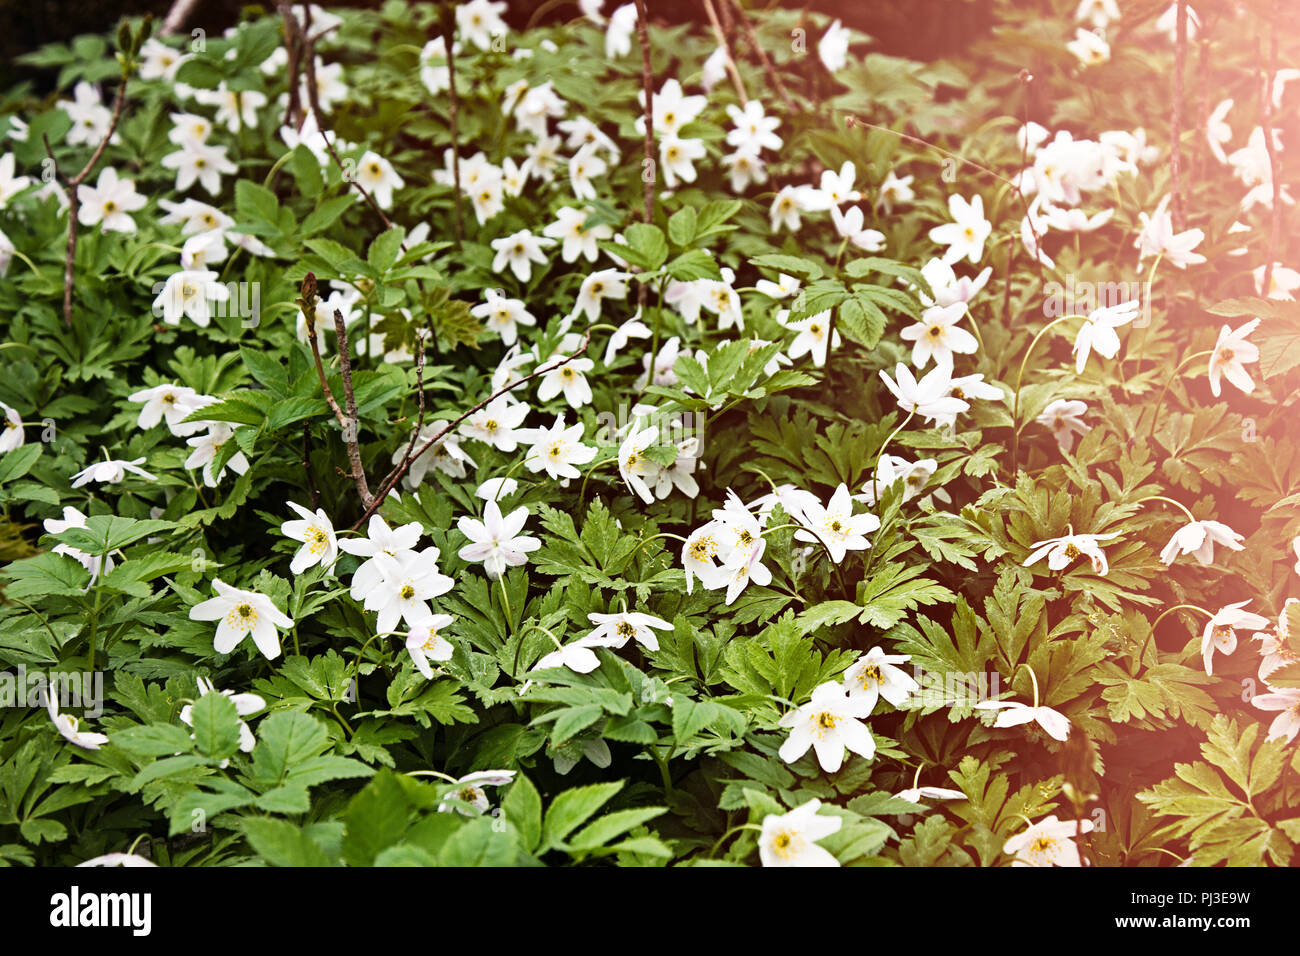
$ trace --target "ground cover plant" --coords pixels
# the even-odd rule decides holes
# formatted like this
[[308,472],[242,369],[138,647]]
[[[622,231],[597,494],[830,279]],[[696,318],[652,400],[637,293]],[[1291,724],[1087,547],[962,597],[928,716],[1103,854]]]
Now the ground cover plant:
[[579,3],[548,20],[507,27],[501,3],[473,1],[349,10],[300,5],[254,10],[223,36],[130,17],[114,37],[85,36],[23,57],[32,79],[0,100],[0,414],[0,861],[7,864],[1172,866],[1290,865],[1300,832],[1300,455],[1293,420],[1300,402],[1300,254],[1293,231],[1298,49],[1278,3],[994,2],[994,26],[958,56],[919,63],[879,52],[870,36],[818,12],[703,0],[697,23],[668,24],[638,4]]

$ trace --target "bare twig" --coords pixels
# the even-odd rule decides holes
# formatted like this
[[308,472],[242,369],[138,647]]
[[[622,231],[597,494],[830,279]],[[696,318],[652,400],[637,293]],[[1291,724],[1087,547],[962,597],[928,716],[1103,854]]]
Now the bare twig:
[[78,236],[78,220],[80,205],[78,189],[94,169],[115,132],[123,113],[130,70],[129,65],[124,64],[111,119],[108,129],[89,160],[81,170],[70,179],[64,178],[60,171],[47,135],[42,137],[47,153],[54,165],[55,175],[62,180],[69,201],[68,216],[68,234],[65,257],[64,295],[63,306],[65,326],[72,327],[72,298],[74,283],[74,269],[76,248]]
[[1181,182],[1181,136],[1183,89],[1187,36],[1187,0],[1177,0],[1175,55],[1170,123],[1171,154],[1170,159],[1171,185],[1171,220],[1176,231],[1183,228],[1183,216]]
[[[329,154],[346,181],[355,188],[384,224],[386,229],[393,229],[393,224],[376,201],[344,164],[338,154],[325,126],[324,113],[320,106],[315,70],[314,44],[309,35],[310,27],[310,12],[306,11],[307,29],[297,33],[300,41],[310,107]],[[298,25],[295,17],[290,12],[285,18],[286,30],[298,31]],[[406,251],[404,242],[401,248]]]
[[406,457],[399,469],[382,484],[375,496],[373,503],[353,526],[353,530],[357,529],[374,514],[414,461],[441,441],[464,421],[499,397],[542,375],[564,366],[585,353],[590,343],[590,328],[584,334],[582,344],[577,350],[552,364],[539,368],[533,372],[497,390],[458,417],[425,442],[418,450]]
[[452,168],[454,192],[454,220],[456,247],[460,249],[463,237],[462,198],[460,172],[459,131],[458,121],[459,109],[459,100],[457,91],[454,49],[456,28],[454,14],[455,2],[449,2],[443,8],[442,18],[448,73],[449,121],[452,145]]
[[185,23],[189,18],[197,4],[197,0],[174,0],[164,20],[159,32],[161,36],[169,36],[181,31]]
[[303,463],[307,476],[311,502],[311,507],[314,512],[319,506],[320,495],[311,462],[311,454],[312,448],[310,423],[304,423],[303,432]]
[[1279,17],[1279,3],[1275,0],[1271,6],[1272,21],[1269,32],[1270,39],[1266,78],[1262,89],[1261,122],[1266,152],[1269,160],[1272,191],[1272,202],[1268,251],[1262,282],[1262,293],[1266,298],[1270,293],[1272,276],[1280,238],[1282,208],[1280,179],[1272,125],[1272,98],[1276,72],[1278,43],[1276,34],[1283,27]]
[[758,58],[763,68],[769,83],[778,95],[789,112],[793,113],[797,112],[797,108],[787,88],[777,72],[774,65],[761,45],[752,24],[748,20],[744,10],[740,8],[737,0],[729,0],[735,7],[735,15],[745,33],[748,43]]
[[351,467],[350,475],[356,486],[364,507],[370,507],[375,501],[369,490],[360,455],[355,394],[352,384],[350,354],[345,325],[341,312],[336,309],[333,313],[345,393],[346,413],[340,407],[329,386],[316,333],[316,280],[313,273],[308,273],[304,278],[298,303],[306,322],[309,343],[324,396],[336,420],[342,429]]
[[719,21],[717,12],[712,0],[703,0],[706,11],[716,40],[724,55],[725,66],[742,106],[747,103],[747,95],[743,82],[735,65],[727,38]]
[[288,101],[286,121],[295,130],[301,130],[305,119],[300,98],[299,70],[304,47],[304,39],[293,14],[290,3],[284,0],[276,4],[282,18],[285,37],[285,46],[288,57]]

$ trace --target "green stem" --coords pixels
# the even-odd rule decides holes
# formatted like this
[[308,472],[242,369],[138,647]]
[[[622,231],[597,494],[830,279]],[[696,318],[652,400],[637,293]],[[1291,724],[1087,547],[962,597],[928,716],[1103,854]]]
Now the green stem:
[[1012,466],[1010,473],[1014,476],[1018,469],[1019,436],[1022,426],[1019,420],[1019,401],[1025,369],[1034,348],[1042,337],[1052,328],[1068,320],[1077,319],[1086,319],[1086,316],[1071,314],[1056,318],[1037,333],[1031,342],[1020,365],[1017,377],[1013,405],[1012,421],[1013,431]]
[[1191,362],[1199,358],[1214,355],[1214,350],[1205,350],[1188,356],[1177,365],[1167,380],[1154,407],[1151,435],[1154,439],[1156,426],[1159,420],[1161,408],[1172,384],[1181,369]]
[[1152,632],[1154,632],[1159,623],[1169,614],[1180,609],[1186,609],[1198,611],[1211,619],[1215,616],[1210,612],[1196,605],[1184,604],[1178,604],[1168,608],[1159,615],[1151,625]]

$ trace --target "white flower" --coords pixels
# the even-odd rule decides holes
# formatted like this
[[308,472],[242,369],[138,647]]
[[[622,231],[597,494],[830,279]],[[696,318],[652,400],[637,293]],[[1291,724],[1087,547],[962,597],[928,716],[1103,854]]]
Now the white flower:
[[766,279],[758,279],[755,284],[755,291],[779,301],[797,293],[800,287],[799,280],[784,273],[780,273],[776,282]]
[[600,317],[604,300],[608,298],[617,299],[626,299],[628,274],[615,269],[603,269],[592,273],[583,280],[577,299],[573,314],[584,313],[590,322],[596,322]]
[[810,355],[816,368],[825,365],[829,348],[833,346],[838,348],[842,341],[840,334],[837,329],[831,336],[830,320],[832,311],[826,310],[803,319],[783,322],[786,327],[797,333],[785,352],[792,360],[797,359],[806,354]]
[[1096,574],[1104,576],[1108,573],[1108,562],[1098,543],[1118,537],[1118,532],[1105,534],[1075,534],[1072,530],[1065,536],[1034,542],[1033,549],[1024,561],[1023,566],[1028,567],[1036,563],[1046,556],[1048,560],[1048,567],[1053,571],[1060,571],[1080,556],[1088,557]]
[[899,791],[892,796],[914,803],[918,803],[923,799],[956,800],[967,799],[966,794],[959,790],[929,786],[920,786]]
[[495,289],[486,289],[485,293],[487,301],[470,309],[471,315],[484,321],[490,329],[500,335],[503,343],[508,346],[512,345],[517,341],[519,325],[536,326],[536,318],[528,311],[524,302],[518,299],[508,298]]
[[25,440],[25,435],[20,414],[13,408],[0,401],[0,410],[3,414],[3,426],[0,430],[0,453],[5,453],[13,450],[23,444]]
[[115,852],[92,858],[76,865],[78,867],[155,867],[156,864],[140,856],[134,854]]
[[899,177],[891,169],[879,188],[875,205],[877,209],[883,207],[886,213],[892,213],[892,209],[895,202],[901,203],[910,202],[915,199],[915,194],[911,188],[914,176]]
[[552,668],[565,667],[577,673],[589,673],[600,666],[599,659],[591,648],[598,646],[608,646],[607,640],[592,641],[588,638],[582,638],[545,655],[529,670],[533,671],[544,670]]
[[455,9],[457,31],[470,42],[485,52],[491,48],[494,37],[504,37],[509,30],[501,14],[507,9],[507,4],[498,0],[470,0],[470,2],[458,5]]
[[[673,78],[665,81],[661,88],[652,98],[652,125],[655,133],[661,137],[677,137],[682,128],[695,120],[707,105],[707,97],[700,95],[684,96],[679,80]],[[643,91],[637,95],[640,107],[635,125],[636,132],[643,136],[645,132],[644,114],[645,96]]]
[[461,434],[468,438],[483,442],[501,451],[509,453],[514,452],[518,446],[518,431],[529,411],[529,406],[513,401],[507,393],[498,397],[470,416],[460,427]]
[[147,199],[136,192],[134,180],[119,179],[115,170],[110,166],[104,166],[94,187],[83,184],[78,186],[77,195],[79,204],[78,221],[85,226],[101,224],[103,231],[136,232],[136,225],[129,213],[144,208]]
[[896,382],[882,369],[879,374],[904,411],[914,412],[933,422],[943,416],[954,416],[969,409],[969,403],[950,394],[952,384],[951,367],[939,364],[918,381],[907,367],[899,362],[895,370]]
[[482,562],[487,576],[492,579],[499,578],[507,567],[520,566],[527,562],[527,554],[540,548],[542,542],[535,537],[519,535],[531,513],[523,505],[504,518],[496,501],[487,501],[482,520],[466,516],[458,519],[457,528],[471,542],[459,549],[458,556],[467,562]]
[[853,206],[843,213],[838,205],[831,205],[830,210],[834,227],[840,237],[848,240],[850,244],[867,252],[879,252],[885,247],[885,235],[877,230],[864,228],[864,215],[860,206]]
[[982,197],[977,194],[969,201],[955,193],[949,197],[948,206],[953,222],[934,227],[929,232],[930,241],[950,247],[941,259],[951,265],[965,257],[972,264],[977,264],[983,256],[985,242],[992,230],[992,225],[984,218]]
[[869,513],[852,515],[853,502],[846,484],[841,482],[824,508],[818,500],[806,501],[803,507],[802,521],[810,530],[797,530],[793,536],[796,540],[821,543],[826,546],[834,563],[841,564],[849,550],[856,551],[868,549],[870,544],[865,535],[880,528],[880,520],[876,515]]
[[500,477],[486,480],[475,489],[475,496],[485,501],[499,501],[515,493],[518,488],[518,483],[515,479],[507,477]]
[[1258,362],[1260,354],[1258,347],[1246,339],[1258,326],[1261,319],[1255,318],[1233,331],[1227,324],[1223,325],[1209,360],[1208,370],[1211,392],[1217,398],[1221,393],[1221,376],[1244,392],[1251,393],[1256,386],[1243,364]]
[[722,157],[722,165],[728,175],[732,192],[741,193],[752,183],[761,184],[766,182],[768,178],[765,162],[753,151],[741,149]]
[[[225,472],[225,466],[216,474],[212,472],[212,467],[225,443],[233,437],[235,431],[228,424],[220,422],[209,423],[207,433],[187,439],[187,443],[194,449],[183,464],[188,470],[202,467],[205,486],[212,488],[217,487]],[[243,475],[248,471],[250,465],[243,452],[239,450],[227,462],[228,466],[238,474]]]
[[913,678],[897,666],[910,660],[910,655],[888,655],[878,646],[872,648],[843,673],[843,685],[850,696],[862,698],[868,705],[868,713],[873,710],[880,696],[896,708],[900,708],[910,694],[919,690],[919,685]]
[[636,27],[637,17],[636,4],[628,3],[617,7],[610,18],[607,26],[604,45],[606,59],[616,59],[629,55],[632,45],[632,36]]
[[[219,693],[228,698],[234,706],[239,717],[251,716],[266,707],[265,700],[257,694],[247,693],[236,694],[228,690],[224,690]],[[238,721],[240,742],[239,747],[241,751],[247,753],[252,751],[257,743],[251,730],[244,720]],[[200,697],[215,692],[215,687],[209,679],[200,677],[196,679]],[[181,709],[178,716],[181,722],[192,727],[192,715],[193,705],[187,703]]]
[[1110,46],[1099,34],[1078,27],[1074,41],[1067,42],[1066,47],[1084,66],[1095,66],[1105,62],[1110,58]]
[[140,52],[141,60],[139,71],[140,78],[146,80],[165,79],[172,82],[181,65],[189,58],[189,54],[183,54],[167,46],[156,39],[151,38],[142,45]]
[[1076,372],[1081,374],[1085,368],[1090,351],[1095,351],[1104,358],[1113,359],[1119,350],[1121,343],[1115,330],[1137,318],[1141,311],[1140,301],[1134,300],[1097,309],[1089,313],[1075,338],[1073,350],[1076,355]]
[[762,149],[779,150],[782,145],[782,139],[774,132],[780,124],[779,118],[766,115],[762,103],[756,99],[749,99],[743,108],[732,105],[727,105],[726,110],[735,127],[727,133],[726,143],[734,148],[750,150],[755,153]]
[[233,219],[215,207],[195,199],[186,199],[176,203],[160,198],[159,205],[168,212],[158,222],[163,225],[182,224],[182,235],[186,236],[216,230],[228,232],[235,224]]
[[802,225],[800,212],[804,210],[800,201],[801,193],[794,187],[788,185],[780,188],[776,193],[769,211],[770,223],[770,231],[776,232],[783,227],[793,232],[799,231]]
[[779,757],[788,764],[797,761],[812,747],[823,770],[833,774],[841,769],[845,748],[869,760],[874,757],[876,747],[874,739],[862,719],[869,716],[871,708],[863,697],[850,696],[841,684],[831,681],[820,685],[813,691],[809,702],[782,717],[778,724],[791,732],[779,750]]
[[853,162],[845,161],[838,172],[829,169],[822,171],[819,188],[820,197],[812,202],[822,208],[834,208],[847,202],[856,202],[861,199],[861,193],[853,187],[856,177],[856,168]]
[[181,265],[183,270],[190,271],[201,270],[208,265],[225,259],[228,255],[225,244],[225,234],[219,229],[193,235],[186,239],[181,251]]
[[210,325],[213,314],[212,303],[228,301],[230,297],[230,289],[219,281],[218,273],[210,270],[182,270],[169,276],[153,304],[155,315],[161,308],[163,321],[170,325],[179,325],[182,316],[187,316],[197,325],[205,328]]
[[1266,292],[1263,287],[1266,266],[1262,265],[1256,268],[1252,273],[1257,291],[1261,295],[1265,295],[1271,299],[1285,301],[1294,301],[1294,292],[1300,288],[1300,272],[1286,267],[1279,262],[1274,262],[1269,282],[1269,287]]
[[586,145],[570,158],[569,165],[570,183],[576,198],[580,200],[596,199],[596,190],[590,179],[604,177],[607,170],[607,164],[595,154],[595,146]]
[[954,362],[954,353],[973,354],[978,350],[978,342],[972,334],[958,325],[967,311],[965,302],[958,302],[948,306],[932,306],[924,311],[921,321],[902,330],[899,336],[906,341],[913,341],[912,362],[918,369],[923,369],[933,357],[937,365],[944,365],[951,368]]
[[532,264],[546,265],[547,259],[542,249],[556,244],[554,239],[534,236],[530,231],[524,229],[516,232],[509,236],[492,240],[491,247],[497,252],[491,268],[495,272],[502,272],[507,266],[512,270],[519,281],[526,282],[531,278]]
[[109,460],[96,462],[72,476],[71,487],[78,488],[90,483],[115,484],[124,481],[127,471],[150,480],[156,480],[156,476],[137,467],[147,459],[142,456],[132,460]]
[[237,166],[227,158],[226,147],[191,140],[184,140],[179,151],[164,156],[158,163],[165,168],[174,169],[176,173],[175,189],[179,192],[187,190],[197,181],[213,196],[221,192],[221,175],[237,173]]
[[[1177,41],[1177,15],[1178,3],[1171,3],[1155,23],[1156,29],[1164,33],[1171,44]],[[1199,17],[1193,8],[1186,6],[1186,37],[1189,43],[1194,41],[1200,25]]]
[[[85,80],[77,83],[73,90],[74,100],[59,100],[56,105],[66,112],[72,124],[65,138],[66,144],[70,146],[84,144],[97,147],[107,133],[111,125],[112,111],[102,103],[98,90]],[[116,143],[121,135],[115,131],[110,143]]]
[[439,634],[440,629],[449,626],[455,619],[449,614],[433,614],[421,624],[410,629],[407,635],[406,648],[416,669],[427,679],[432,679],[434,675],[430,662],[442,662],[450,659],[455,651],[452,644]]
[[666,187],[670,189],[676,188],[679,182],[694,182],[698,176],[693,162],[703,158],[707,152],[701,139],[683,139],[673,135],[663,137],[660,142],[660,159]]
[[1251,702],[1253,706],[1266,711],[1281,711],[1271,724],[1266,740],[1284,739],[1289,745],[1300,732],[1300,688],[1270,688],[1270,692],[1252,697]]
[[194,97],[200,104],[217,107],[215,118],[216,123],[225,123],[229,132],[238,133],[242,127],[256,128],[258,124],[258,114],[267,104],[267,97],[260,92],[245,90],[239,91],[229,90],[225,81],[221,81],[216,90],[195,89]]
[[503,786],[510,783],[516,774],[515,770],[494,770],[473,772],[459,778],[456,782],[458,788],[445,796],[438,806],[439,813],[454,810],[463,815],[472,815],[472,810],[481,814],[489,809],[490,803],[482,787],[488,786]]
[[1191,229],[1175,234],[1172,223],[1172,216],[1168,209],[1169,197],[1165,196],[1151,215],[1144,212],[1139,212],[1139,220],[1142,228],[1133,245],[1139,250],[1139,263],[1152,256],[1163,256],[1163,260],[1180,269],[1184,269],[1188,266],[1205,262],[1205,257],[1193,251],[1205,237],[1202,229]]
[[1178,556],[1184,554],[1193,554],[1201,565],[1208,565],[1213,562],[1214,545],[1219,544],[1237,551],[1244,550],[1244,546],[1240,542],[1245,538],[1223,523],[1212,520],[1194,520],[1183,526],[1175,533],[1162,551],[1160,556],[1165,565],[1171,565]]
[[848,29],[843,27],[841,20],[837,18],[830,26],[824,35],[819,39],[817,49],[819,58],[827,70],[831,73],[835,73],[844,67],[847,62],[847,56],[850,43],[850,35]]
[[1036,420],[1052,431],[1061,451],[1068,452],[1072,449],[1076,434],[1081,435],[1086,434],[1091,428],[1083,421],[1082,416],[1087,410],[1087,404],[1078,400],[1057,399],[1048,404]]
[[923,306],[948,306],[958,303],[969,303],[977,293],[983,289],[992,273],[992,267],[986,267],[973,279],[966,277],[959,278],[949,264],[938,258],[933,258],[920,271],[933,292],[933,299],[918,289],[918,296]]
[[405,185],[404,181],[395,171],[388,161],[372,151],[366,151],[357,163],[353,174],[357,182],[367,190],[382,209],[389,209],[392,205],[392,193],[394,189],[400,189]]
[[1070,731],[1070,723],[1067,717],[1057,711],[1045,706],[1031,706],[1020,702],[985,700],[974,704],[973,708],[979,710],[1001,710],[992,726],[999,728],[1012,727],[1032,722],[1036,723],[1050,736],[1059,741],[1066,741]]
[[1220,163],[1228,163],[1223,147],[1232,140],[1232,129],[1225,119],[1228,112],[1233,108],[1234,100],[1229,97],[1218,104],[1207,119],[1205,134],[1212,153]]
[[51,687],[42,686],[39,693],[45,698],[45,705],[51,719],[61,736],[76,746],[89,750],[97,750],[110,739],[103,734],[79,730],[79,722],[75,716],[59,713],[58,696]]
[[[413,490],[423,483],[430,469],[440,471],[454,478],[463,478],[466,474],[466,467],[475,465],[473,459],[461,449],[459,436],[454,432],[443,433],[449,424],[444,420],[438,419],[423,426],[416,436],[415,449],[419,449],[439,435],[443,435],[428,451],[412,461],[407,475],[403,482],[406,487]],[[393,464],[399,464],[405,457],[407,445],[402,444],[394,452],[391,459]]]
[[1055,815],[1050,815],[1005,842],[1003,852],[1014,855],[1013,866],[1049,867],[1054,866],[1078,867],[1082,865],[1078,848],[1070,838],[1092,831],[1093,825],[1092,820],[1059,821]]
[[[450,67],[446,64],[447,56],[446,39],[441,35],[425,44],[420,53],[420,79],[430,94],[436,96],[449,89],[450,81]],[[453,52],[459,56],[462,46],[456,42],[453,46]]]
[[[60,543],[54,547],[52,551],[72,558],[82,565],[90,574],[90,585],[93,585],[101,573],[105,574],[113,570],[114,562],[110,555],[92,555],[66,544]],[[43,526],[45,531],[53,535],[58,535],[69,529],[86,527],[87,516],[75,508],[65,505],[62,510],[62,519],[44,519]]]
[[1257,631],[1269,626],[1269,620],[1260,615],[1242,610],[1250,601],[1249,600],[1223,606],[1205,625],[1202,636],[1201,651],[1204,665],[1207,675],[1213,675],[1213,656],[1216,651],[1230,656],[1236,649],[1237,645],[1236,630]]
[[656,480],[661,466],[643,453],[658,440],[659,430],[657,426],[652,426],[642,429],[632,428],[619,448],[617,461],[619,473],[627,485],[648,505],[655,500],[646,479]]
[[391,556],[382,552],[375,555],[374,559],[378,573],[378,580],[365,596],[363,605],[366,610],[378,611],[377,630],[380,634],[395,631],[400,618],[412,627],[426,625],[432,616],[428,601],[449,591],[454,585],[453,579],[441,573],[436,565],[440,549],[430,546],[419,552],[403,551]]
[[1120,19],[1121,14],[1116,0],[1081,0],[1075,14],[1075,19],[1081,21],[1090,21],[1094,28],[1104,29],[1111,21]]
[[422,527],[417,521],[391,529],[380,515],[372,515],[369,521],[366,538],[342,538],[337,541],[338,547],[346,553],[367,559],[354,572],[351,584],[351,595],[355,601],[363,601],[368,593],[381,582],[383,574],[380,562],[374,560],[378,554],[394,558],[407,553],[412,553],[422,534]]
[[301,520],[290,520],[281,524],[281,532],[291,539],[303,542],[303,546],[297,551],[290,565],[291,574],[298,575],[315,565],[328,569],[338,557],[338,547],[333,527],[324,510],[318,508],[314,514],[290,500],[286,505],[300,515]]
[[589,622],[598,626],[586,636],[592,642],[600,642],[602,646],[621,648],[631,639],[642,645],[649,651],[657,651],[659,647],[658,640],[653,629],[672,630],[673,625],[666,621],[648,614],[637,612],[625,612],[609,614],[588,613]]
[[602,360],[607,367],[622,349],[626,347],[630,338],[644,339],[652,338],[652,331],[640,318],[641,314],[639,308],[632,318],[625,321],[612,333]]
[[543,228],[543,234],[548,237],[562,241],[561,258],[568,263],[574,262],[580,254],[593,263],[596,259],[599,251],[598,240],[612,238],[613,229],[607,224],[603,223],[584,228],[589,215],[588,210],[579,210],[565,206],[556,211],[557,220]]
[[249,634],[258,649],[269,661],[280,655],[280,647],[277,629],[293,627],[293,621],[277,609],[271,599],[257,592],[234,588],[215,578],[212,584],[218,595],[193,607],[189,611],[190,620],[219,621],[214,640],[214,650],[219,654],[229,654]]
[[769,813],[763,818],[759,840],[760,863],[765,867],[838,867],[840,862],[829,852],[814,842],[837,832],[842,824],[842,817],[817,814],[822,802],[814,797],[792,811],[782,814]]
[[31,183],[31,178],[24,176],[14,176],[15,156],[11,153],[6,153],[0,160],[0,208],[4,207],[11,198],[28,187]]
[[582,443],[585,426],[581,421],[566,427],[563,413],[557,415],[555,422],[550,428],[521,429],[518,434],[518,440],[530,445],[523,465],[531,472],[536,473],[544,470],[552,479],[571,479],[581,477],[576,466],[588,464],[596,455],[596,448]]

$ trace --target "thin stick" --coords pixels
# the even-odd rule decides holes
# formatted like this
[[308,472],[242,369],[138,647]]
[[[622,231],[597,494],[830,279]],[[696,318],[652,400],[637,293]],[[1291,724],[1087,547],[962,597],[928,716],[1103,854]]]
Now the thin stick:
[[299,71],[303,48],[302,38],[297,28],[297,21],[293,14],[289,3],[282,0],[276,4],[284,23],[285,45],[288,56],[288,82],[289,86],[286,122],[296,130],[301,130],[305,118],[303,113],[299,90]]
[[[644,167],[642,172],[643,186],[643,220],[648,224],[653,222],[655,187],[658,178],[655,163],[655,140],[653,126],[653,76],[651,64],[647,6],[644,0],[635,0],[638,17],[637,21],[638,39],[642,56],[642,74],[644,138]],[[648,288],[645,283],[638,283],[638,309],[644,309],[648,294]]]
[[1267,298],[1271,288],[1271,281],[1279,243],[1282,209],[1278,163],[1273,141],[1272,116],[1272,97],[1275,78],[1278,42],[1277,37],[1278,30],[1282,28],[1278,15],[1278,2],[1274,0],[1271,9],[1273,22],[1270,37],[1267,76],[1262,93],[1262,116],[1261,123],[1266,151],[1269,160],[1272,189],[1272,202],[1268,251],[1262,283],[1262,294]]
[[586,330],[582,344],[575,352],[552,364],[538,369],[526,376],[497,390],[454,420],[431,438],[403,463],[399,470],[383,483],[370,506],[357,522],[353,525],[353,530],[357,529],[374,514],[414,461],[435,445],[470,416],[483,408],[499,396],[507,393],[533,379],[563,366],[586,352],[590,341],[590,330]]
[[180,31],[197,5],[197,0],[174,0],[163,22],[160,32],[160,36],[170,36]]
[[[381,486],[386,485],[412,460],[412,451],[424,424],[425,410],[425,401],[423,377],[423,372],[425,364],[425,352],[422,337],[416,336],[416,364],[417,386],[418,416],[416,426],[412,433],[401,462],[397,464],[381,482]],[[431,340],[436,344],[436,338],[432,338],[431,332]]]
[[[129,69],[124,66],[120,84],[117,91],[109,128],[85,166],[70,180],[64,178],[64,187],[69,200],[68,219],[69,223],[65,257],[64,297],[63,308],[66,327],[72,327],[72,300],[75,257],[78,234],[78,219],[80,204],[77,190],[92,171],[104,152],[118,125],[124,109],[126,91],[129,77]],[[53,162],[56,176],[63,179],[48,138],[43,133],[43,141],[48,155]]]
[[704,5],[716,40],[724,55],[725,66],[742,105],[747,104],[747,94],[742,80],[735,66],[727,38],[718,19],[718,15],[712,0],[704,0]]
[[1183,229],[1183,217],[1181,183],[1181,133],[1184,67],[1186,54],[1187,28],[1187,0],[1177,0],[1177,19],[1175,49],[1175,60],[1170,121],[1171,154],[1170,159],[1171,185],[1171,217],[1175,232]]
[[735,8],[735,15],[745,33],[748,43],[759,59],[769,83],[777,93],[788,110],[792,113],[797,112],[797,108],[787,88],[777,72],[772,62],[758,40],[755,30],[736,0],[730,0]]
[[463,237],[462,196],[459,162],[459,132],[458,123],[459,103],[457,90],[454,52],[455,40],[455,22],[454,13],[455,3],[451,2],[444,7],[442,17],[448,73],[449,119],[452,144],[454,198],[454,219],[456,246],[460,250]]

